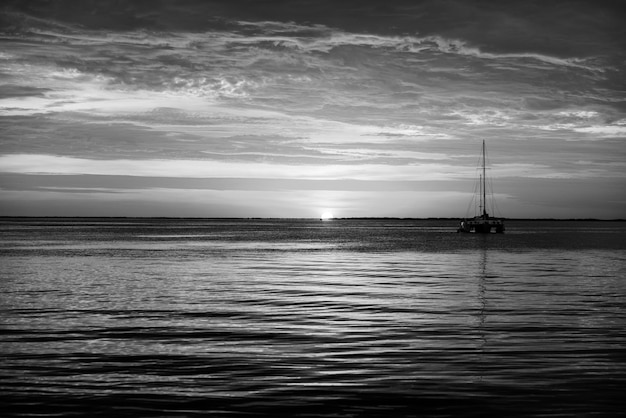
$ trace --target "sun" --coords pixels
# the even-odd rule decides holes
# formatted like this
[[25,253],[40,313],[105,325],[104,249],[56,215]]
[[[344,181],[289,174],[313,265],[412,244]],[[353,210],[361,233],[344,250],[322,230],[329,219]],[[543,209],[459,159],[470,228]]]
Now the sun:
[[327,211],[326,211],[321,214],[321,219],[324,220],[328,220],[334,218],[333,214],[331,212]]

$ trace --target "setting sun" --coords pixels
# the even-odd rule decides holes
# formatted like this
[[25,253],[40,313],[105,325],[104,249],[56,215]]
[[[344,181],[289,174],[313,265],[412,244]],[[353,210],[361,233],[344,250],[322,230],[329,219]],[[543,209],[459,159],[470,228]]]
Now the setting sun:
[[327,211],[322,213],[321,218],[322,220],[326,220],[334,218],[333,214],[330,212]]

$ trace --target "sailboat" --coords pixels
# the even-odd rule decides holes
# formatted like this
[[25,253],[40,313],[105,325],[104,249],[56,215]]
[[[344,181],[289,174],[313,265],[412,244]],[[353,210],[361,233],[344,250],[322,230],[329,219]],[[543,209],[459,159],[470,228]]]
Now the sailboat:
[[478,214],[472,218],[465,218],[461,220],[457,232],[464,233],[474,233],[487,234],[492,232],[493,229],[496,233],[504,233],[505,228],[503,219],[492,217],[487,213],[486,171],[486,155],[485,142],[483,139],[482,144],[482,154],[481,159],[482,169],[482,173],[479,177],[479,214]]

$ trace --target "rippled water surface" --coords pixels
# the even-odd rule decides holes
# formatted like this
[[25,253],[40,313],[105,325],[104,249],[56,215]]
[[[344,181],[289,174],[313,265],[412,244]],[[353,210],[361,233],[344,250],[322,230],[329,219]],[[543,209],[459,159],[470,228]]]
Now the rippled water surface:
[[3,416],[302,416],[486,416],[582,417],[615,416],[623,411],[626,378],[626,222],[508,222],[506,235],[455,234],[455,222],[402,220],[171,220],[105,219],[0,219],[0,406]]

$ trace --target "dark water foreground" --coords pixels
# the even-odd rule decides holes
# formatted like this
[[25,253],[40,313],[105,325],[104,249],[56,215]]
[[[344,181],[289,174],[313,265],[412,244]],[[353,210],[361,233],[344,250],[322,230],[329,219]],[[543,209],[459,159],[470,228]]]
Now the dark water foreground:
[[207,416],[388,417],[419,416],[610,417],[620,415],[625,406],[626,364],[626,222],[509,222],[506,235],[477,236],[454,233],[456,225],[447,221],[351,220],[346,221],[8,219],[0,220],[0,416]]

